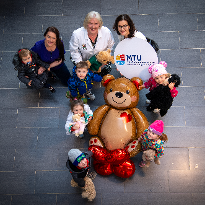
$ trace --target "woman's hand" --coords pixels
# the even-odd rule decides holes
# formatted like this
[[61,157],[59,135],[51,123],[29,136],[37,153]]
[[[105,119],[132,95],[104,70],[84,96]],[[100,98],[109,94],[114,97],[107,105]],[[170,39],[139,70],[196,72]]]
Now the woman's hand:
[[62,59],[58,61],[53,61],[55,62],[51,63],[49,68],[55,67],[61,64],[62,63]]

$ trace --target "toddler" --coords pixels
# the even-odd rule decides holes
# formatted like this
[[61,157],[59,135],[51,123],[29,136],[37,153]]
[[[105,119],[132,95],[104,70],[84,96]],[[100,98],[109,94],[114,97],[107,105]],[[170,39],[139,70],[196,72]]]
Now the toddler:
[[68,92],[66,96],[71,98],[72,99],[83,98],[87,97],[91,100],[93,100],[95,99],[95,95],[91,93],[92,83],[92,81],[101,82],[102,78],[101,76],[95,73],[91,72],[88,68],[87,62],[83,61],[80,62],[76,64],[76,65],[73,69],[73,76],[68,79],[68,88],[70,92],[68,95]]
[[50,65],[41,61],[38,57],[36,53],[27,49],[23,48],[25,49],[19,49],[17,53],[14,55],[13,62],[12,62],[14,65],[16,70],[18,70],[18,76],[19,80],[25,84],[29,87],[39,89],[43,87],[48,88],[52,93],[56,91],[55,90],[51,85],[46,83],[48,76],[46,68],[47,69],[48,69]]
[[91,160],[92,152],[90,151],[87,152],[89,153],[84,153],[82,152],[78,149],[71,149],[68,153],[68,159],[66,163],[66,166],[69,170],[73,178],[71,181],[71,186],[75,187],[78,186],[82,188],[83,190],[82,197],[84,198],[88,198],[89,201],[91,201],[95,198],[96,194],[95,187],[92,181],[92,179],[94,179],[96,175],[96,173],[91,171]]
[[[159,165],[160,164],[159,157],[162,157],[160,156],[164,155],[164,146],[163,148],[164,141],[166,141],[168,140],[167,135],[163,133],[163,130],[164,124],[162,120],[155,120],[149,127],[149,128],[145,130],[138,140],[140,142],[141,142],[142,147],[142,151],[145,151],[149,149],[153,149],[156,152],[154,158],[154,162]],[[146,165],[145,161],[141,161],[139,165],[141,167],[147,166]]]
[[[88,104],[83,104],[83,101],[80,99],[75,100],[71,101],[71,110],[69,112],[65,126],[67,136],[68,135],[69,135],[79,129],[80,129],[80,124],[76,123],[77,124],[73,123],[73,122],[72,118],[74,114],[79,114],[81,118],[81,121],[83,121],[85,126],[86,125],[87,125],[92,118],[93,114],[93,113]],[[79,137],[82,138],[85,136],[82,134],[80,134]]]

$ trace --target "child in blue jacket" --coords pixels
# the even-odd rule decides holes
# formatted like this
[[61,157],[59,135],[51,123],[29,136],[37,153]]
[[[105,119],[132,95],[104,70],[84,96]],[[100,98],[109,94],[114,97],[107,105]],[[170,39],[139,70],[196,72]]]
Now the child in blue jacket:
[[78,63],[77,63],[75,67],[73,69],[73,76],[68,79],[68,88],[72,99],[76,99],[80,97],[84,98],[87,97],[91,100],[95,100],[95,95],[91,93],[92,83],[93,85],[92,81],[101,82],[102,78],[101,76],[96,73],[94,73],[88,69],[88,67],[87,62],[83,61],[82,61]]

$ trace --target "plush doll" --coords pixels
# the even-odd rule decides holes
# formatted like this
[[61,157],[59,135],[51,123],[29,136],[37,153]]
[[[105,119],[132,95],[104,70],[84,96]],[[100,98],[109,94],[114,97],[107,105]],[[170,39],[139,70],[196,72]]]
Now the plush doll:
[[78,136],[83,134],[84,132],[85,125],[85,121],[81,120],[81,116],[78,114],[74,114],[72,117],[73,123],[70,123],[69,126],[74,125],[77,123],[79,124],[80,128],[74,131],[75,135],[75,136],[79,137]]
[[[173,101],[173,98],[177,96],[178,92],[176,89],[180,83],[180,78],[177,74],[173,74],[162,84],[161,84],[152,90],[147,94],[146,95],[147,99],[151,101],[151,102],[147,107],[147,111],[159,112],[162,118],[167,112],[168,110],[172,105]],[[170,90],[172,87],[172,92],[170,92]]]
[[108,75],[103,77],[102,83],[105,87],[104,96],[105,104],[99,107],[94,111],[93,118],[88,125],[88,131],[90,135],[93,135],[89,142],[89,150],[93,152],[94,166],[96,172],[102,175],[109,175],[113,173],[118,176],[124,178],[129,178],[134,174],[135,170],[134,163],[129,159],[139,153],[141,149],[141,145],[137,139],[143,133],[144,129],[148,128],[148,122],[144,114],[136,107],[139,100],[139,86],[143,83],[141,79],[137,77],[135,77],[130,80],[124,77],[115,79],[113,75]]
[[115,60],[114,62],[114,58],[115,57],[111,56],[111,50],[109,49],[106,51],[101,51],[96,55],[92,56],[88,61],[87,59],[88,68],[93,71],[96,72],[100,72],[104,75],[106,74],[104,69],[101,71],[100,67],[103,65],[108,65],[109,68],[109,65],[114,64]]

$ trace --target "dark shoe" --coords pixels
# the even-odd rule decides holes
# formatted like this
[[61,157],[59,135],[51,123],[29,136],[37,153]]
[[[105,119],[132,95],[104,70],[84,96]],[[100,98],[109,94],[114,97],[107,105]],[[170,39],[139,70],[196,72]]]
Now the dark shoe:
[[49,89],[53,94],[56,90],[51,86],[50,85]]
[[84,136],[85,135],[81,134],[80,133],[79,138],[84,138]]

